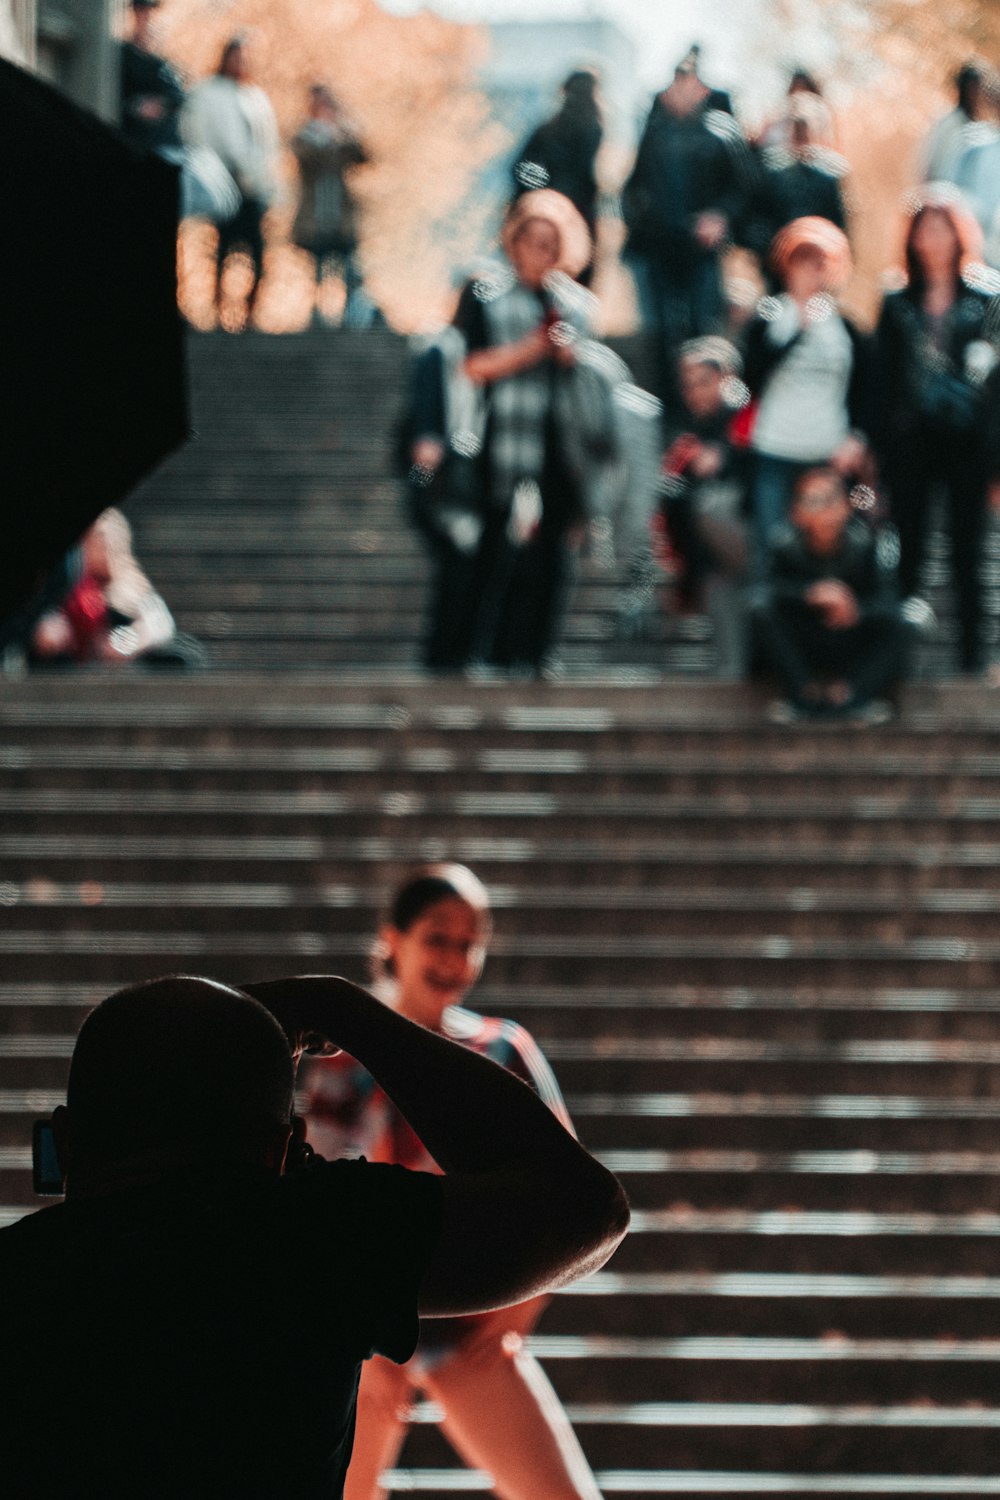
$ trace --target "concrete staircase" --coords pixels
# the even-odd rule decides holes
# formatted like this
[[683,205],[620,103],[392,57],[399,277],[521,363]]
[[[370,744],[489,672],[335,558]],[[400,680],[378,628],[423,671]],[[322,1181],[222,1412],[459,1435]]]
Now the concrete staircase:
[[[533,1340],[608,1495],[972,1496],[1000,1494],[1000,1272],[1000,1033],[995,1016],[1000,900],[1000,702],[978,684],[919,683],[906,691],[900,720],[880,730],[766,727],[758,693],[693,679],[694,641],[659,642],[637,669],[612,635],[585,634],[602,617],[602,582],[580,583],[563,684],[422,682],[413,669],[422,562],[397,513],[381,445],[368,499],[354,487],[373,457],[346,418],[361,395],[382,421],[398,392],[398,354],[388,338],[344,338],[333,357],[309,339],[271,341],[272,391],[240,372],[258,340],[196,340],[199,400],[240,409],[224,446],[222,419],[159,479],[136,511],[143,558],[185,626],[209,638],[216,660],[241,669],[181,677],[40,676],[5,682],[0,697],[0,1223],[30,1209],[29,1121],[61,1100],[73,1036],[87,1008],[114,986],[175,968],[237,981],[326,966],[360,978],[379,910],[396,877],[415,862],[450,856],[470,863],[491,887],[498,931],[477,1002],[527,1023],[552,1061],[583,1139],[623,1176],[635,1206],[635,1231],[606,1270],[556,1298]],[[430,1497],[490,1491],[489,1479],[461,1469],[422,1405],[391,1488]],[[292,419],[307,410],[327,443],[321,465]],[[383,627],[331,629],[352,612]],[[378,572],[394,567],[373,611]],[[279,437],[288,452],[264,470]]]

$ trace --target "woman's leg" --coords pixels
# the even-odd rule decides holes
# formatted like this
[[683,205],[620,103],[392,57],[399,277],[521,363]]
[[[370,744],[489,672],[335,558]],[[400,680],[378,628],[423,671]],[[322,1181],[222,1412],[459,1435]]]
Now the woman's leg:
[[379,1486],[380,1475],[395,1464],[407,1431],[413,1388],[407,1369],[376,1355],[363,1366],[358,1399],[355,1439],[344,1490],[344,1500],[383,1500],[388,1492]]
[[[963,672],[979,672],[984,667],[982,556],[986,517],[986,474],[978,453],[963,451],[957,440],[955,446],[949,454],[945,481],[949,518],[955,603],[960,633],[960,667]],[[966,450],[971,444],[965,439]]]
[[787,524],[791,499],[796,479],[804,466],[789,460],[761,453],[753,453],[750,488],[750,499],[754,533],[751,568],[753,577],[759,579],[767,577],[774,536]]
[[898,531],[900,545],[899,584],[900,596],[905,599],[920,592],[924,557],[926,546],[930,493],[935,476],[931,446],[913,438],[906,442],[900,442],[887,457],[884,467],[885,484],[888,490],[891,518]]
[[264,250],[263,221],[267,205],[256,199],[245,199],[244,238],[251,261],[252,269],[252,279],[247,300],[247,308],[248,316],[252,314],[257,300],[264,269]]
[[600,1500],[600,1492],[560,1401],[537,1361],[524,1347],[521,1336],[506,1329],[502,1319],[496,1319],[465,1343],[446,1363],[426,1373],[422,1380],[423,1390],[445,1410],[441,1429],[466,1464],[490,1473],[499,1500]]

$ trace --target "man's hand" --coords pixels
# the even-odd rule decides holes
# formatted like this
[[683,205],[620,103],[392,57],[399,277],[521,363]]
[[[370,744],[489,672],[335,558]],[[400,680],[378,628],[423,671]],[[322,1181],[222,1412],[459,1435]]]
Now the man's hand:
[[402,1113],[443,1172],[444,1213],[441,1237],[421,1283],[420,1306],[424,1315],[448,1316],[515,1304],[557,1288],[603,1265],[628,1228],[628,1204],[618,1181],[582,1147],[531,1089],[496,1063],[400,1015],[363,990],[343,979],[320,975],[291,977],[244,988],[272,1011],[284,1029],[293,1051],[340,1046],[366,1068]]
[[75,643],[74,633],[66,616],[58,610],[40,617],[34,628],[33,647],[40,656],[53,656],[71,652]]
[[717,211],[709,210],[699,214],[694,226],[694,236],[701,247],[707,250],[713,250],[719,247],[726,238],[728,230],[728,222],[725,215]]
[[831,467],[835,468],[840,474],[846,477],[857,476],[867,473],[870,465],[869,451],[865,442],[858,436],[852,434],[845,439],[834,452],[830,460]]
[[542,325],[547,339],[549,357],[560,368],[572,368],[576,363],[576,354],[572,329],[565,322],[546,320]]
[[835,630],[849,629],[857,624],[860,614],[856,596],[846,584],[836,579],[819,580],[807,590],[805,596],[806,603],[815,608],[822,615],[824,624],[829,628]]
[[723,452],[719,444],[701,443],[693,457],[690,464],[690,470],[698,479],[708,479],[716,477],[724,464]]
[[435,473],[445,458],[445,447],[442,441],[437,438],[424,436],[417,439],[413,444],[411,450],[411,461],[414,467],[429,474]]
[[[292,1054],[297,1062],[302,1054],[332,1056],[341,1050],[333,1038],[316,1029],[316,1003],[310,990],[284,980],[275,980],[240,986],[244,992],[261,1002],[275,1017],[287,1037]],[[332,976],[324,979],[324,992],[329,1002],[323,1014],[335,1016],[338,995],[352,999],[359,993],[359,988],[346,979]]]

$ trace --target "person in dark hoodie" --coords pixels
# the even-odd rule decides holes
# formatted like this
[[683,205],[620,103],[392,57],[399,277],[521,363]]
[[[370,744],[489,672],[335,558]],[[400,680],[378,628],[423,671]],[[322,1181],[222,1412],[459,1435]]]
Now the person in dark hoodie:
[[[583,218],[593,238],[596,234],[598,191],[595,163],[603,138],[602,116],[597,94],[599,81],[596,73],[587,68],[572,72],[562,85],[562,102],[557,113],[534,130],[517,153],[513,169],[514,201],[535,188],[549,187],[569,198]],[[591,274],[588,266],[578,279],[586,282]]]
[[848,218],[844,186],[849,164],[826,143],[833,131],[833,118],[825,102],[815,94],[799,92],[789,96],[785,121],[787,136],[783,142],[762,149],[760,161],[761,169],[742,230],[741,241],[765,263],[773,237],[786,225],[799,218],[813,216],[826,219],[847,234]]
[[121,44],[119,98],[121,129],[127,140],[139,148],[159,153],[171,149],[179,152],[182,145],[179,127],[180,113],[186,96],[180,75],[156,49],[155,19],[162,0],[131,0],[132,31],[130,38]]
[[677,348],[685,339],[722,331],[725,316],[721,258],[750,182],[750,149],[732,115],[719,105],[723,102],[698,76],[696,54],[681,60],[670,86],[656,97],[645,126],[634,166],[623,190],[623,213],[628,233],[625,256],[635,277],[644,327],[658,342],[662,376],[670,370]]

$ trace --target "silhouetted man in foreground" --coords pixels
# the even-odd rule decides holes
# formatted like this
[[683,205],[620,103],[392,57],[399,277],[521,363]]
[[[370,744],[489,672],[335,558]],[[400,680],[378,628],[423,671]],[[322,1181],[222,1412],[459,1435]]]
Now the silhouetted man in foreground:
[[[66,1106],[53,1117],[68,1200],[0,1232],[0,1283],[5,1288],[0,1454],[4,1493],[14,1500],[168,1500],[329,1500],[340,1495],[353,1437],[355,1396],[361,1361],[376,1351],[403,1362],[415,1349],[418,1317],[479,1311],[523,1300],[603,1265],[625,1231],[628,1213],[620,1184],[582,1149],[531,1091],[500,1067],[406,1020],[346,981],[322,976],[276,981],[242,992],[204,979],[169,977],[111,995],[84,1023],[74,1051]],[[363,1063],[403,1112],[444,1171],[441,1177],[361,1162],[308,1162],[292,1101],[295,1058],[304,1049],[347,1051]]]

